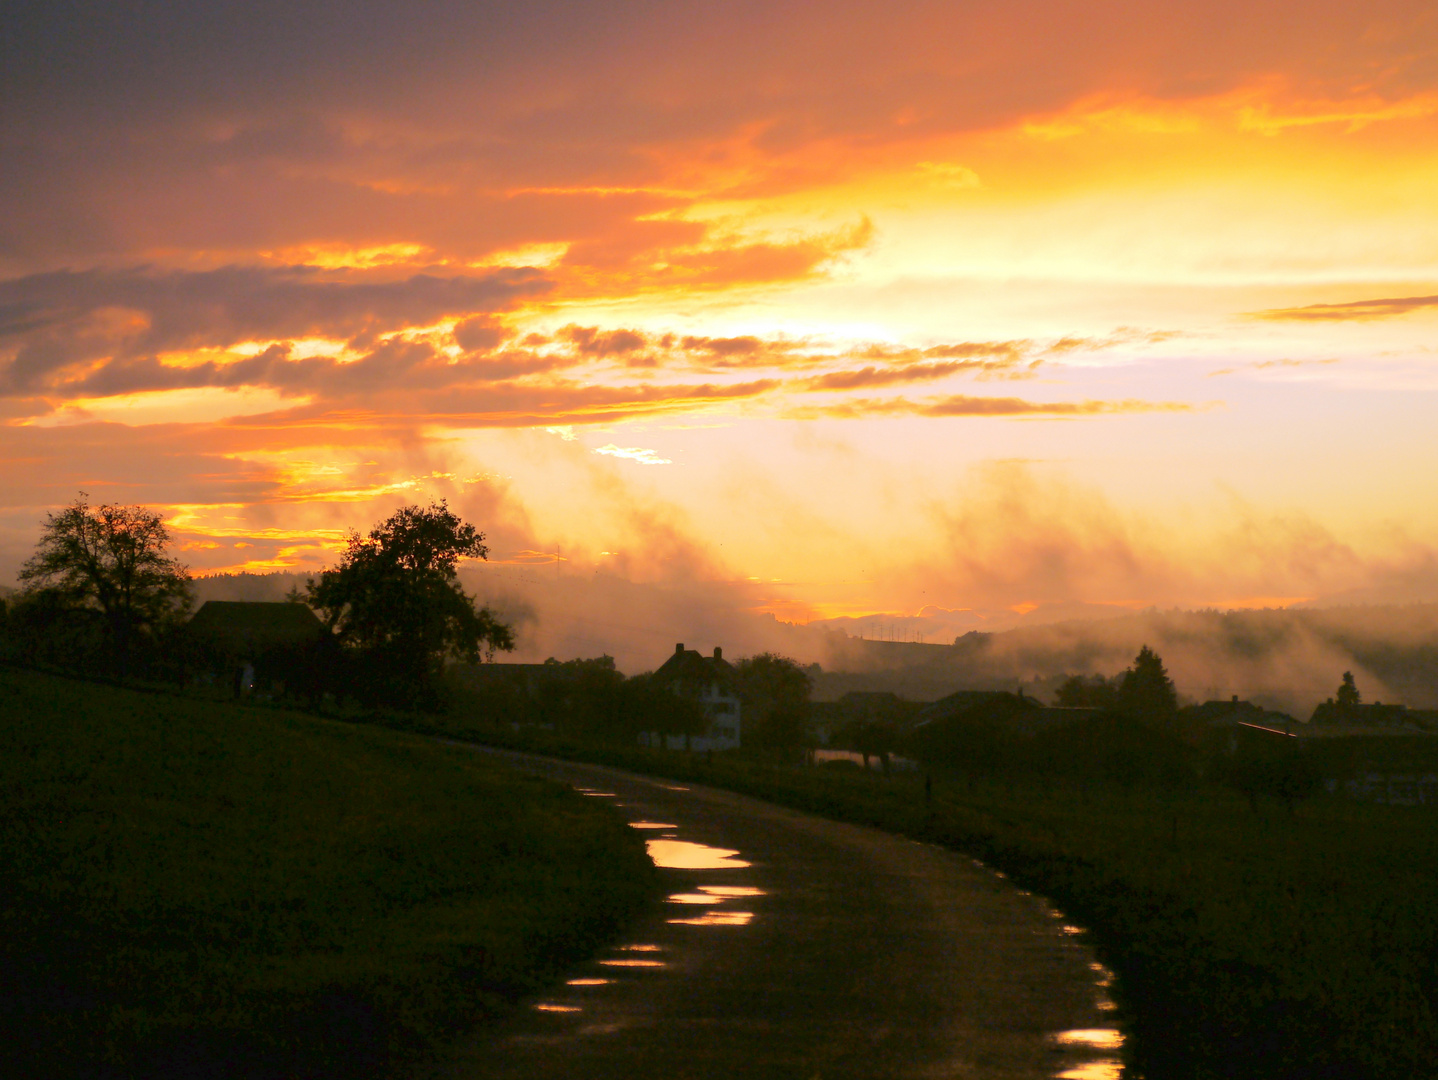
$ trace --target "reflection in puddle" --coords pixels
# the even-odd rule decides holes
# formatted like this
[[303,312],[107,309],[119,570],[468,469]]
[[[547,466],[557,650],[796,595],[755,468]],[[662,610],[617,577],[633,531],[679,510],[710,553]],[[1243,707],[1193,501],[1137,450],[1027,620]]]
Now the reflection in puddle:
[[[1077,1029],[1056,1033],[1052,1038],[1062,1046],[1113,1051],[1123,1047],[1124,1035],[1116,1029]],[[1123,1071],[1121,1061],[1113,1058],[1101,1058],[1077,1065],[1059,1074],[1060,1080],[1120,1080]]]
[[646,821],[629,822],[630,827],[638,829],[676,829],[678,825]]
[[721,897],[757,896],[765,895],[764,890],[755,887],[741,886],[718,886],[702,885],[698,887],[702,892]]
[[654,960],[621,958],[621,959],[602,959],[598,963],[604,966],[617,967],[656,968],[665,966],[663,961]]
[[714,910],[706,912],[701,916],[693,918],[679,918],[666,920],[669,924],[703,926],[736,926],[748,924],[753,918],[753,912],[741,911]]
[[536,1003],[533,1007],[536,1011],[559,1013],[573,1013],[582,1011],[580,1007],[546,1002]]
[[1115,1029],[1077,1029],[1058,1033],[1054,1037],[1055,1041],[1062,1045],[1082,1045],[1105,1049],[1113,1049],[1122,1046],[1124,1039],[1123,1034]]
[[613,798],[617,797],[616,793],[594,790],[585,790],[581,789],[581,794],[587,796],[596,797]]
[[589,1035],[593,1035],[612,1034],[621,1030],[623,1025],[616,1023],[597,1023],[583,1026],[579,1028],[578,1034],[582,1036]]
[[749,862],[735,858],[738,850],[722,849],[692,842],[660,838],[645,841],[649,855],[657,867],[679,869],[719,869],[742,868],[750,866]]
[[576,978],[565,981],[568,986],[591,986],[606,985],[612,983],[614,980],[603,978]]
[[636,952],[658,952],[663,951],[661,946],[656,944],[642,943],[635,943],[619,946],[619,951]]
[[1101,1059],[1084,1064],[1065,1071],[1059,1074],[1059,1080],[1121,1080],[1123,1072],[1123,1067],[1120,1061],[1108,1059]]
[[1066,924],[1060,927],[1060,932],[1067,936],[1077,936],[1085,934],[1085,930],[1079,927],[1070,924]]
[[677,893],[669,896],[666,902],[682,904],[719,904],[725,898],[704,893]]

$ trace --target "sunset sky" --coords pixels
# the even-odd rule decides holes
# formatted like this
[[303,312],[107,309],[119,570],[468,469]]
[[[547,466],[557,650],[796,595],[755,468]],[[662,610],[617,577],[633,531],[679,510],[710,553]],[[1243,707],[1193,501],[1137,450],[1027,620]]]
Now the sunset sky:
[[172,517],[181,556],[194,571],[314,569],[332,561],[346,528],[365,529],[401,504],[442,498],[488,533],[494,569],[725,585],[743,608],[788,620],[966,610],[982,621],[1075,604],[1223,606],[1438,598],[1438,11],[1431,2],[765,3],[75,3],[7,3],[0,81],[0,582],[12,583],[47,513],[74,498],[152,505]]

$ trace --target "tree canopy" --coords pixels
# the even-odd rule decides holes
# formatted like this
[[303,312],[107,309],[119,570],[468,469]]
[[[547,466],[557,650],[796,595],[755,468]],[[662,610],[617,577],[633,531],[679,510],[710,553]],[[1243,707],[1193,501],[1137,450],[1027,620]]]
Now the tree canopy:
[[1344,671],[1341,684],[1336,692],[1335,701],[1340,708],[1351,708],[1361,703],[1361,695],[1356,686],[1355,678],[1351,672]]
[[431,676],[447,657],[475,662],[499,649],[510,650],[514,643],[511,628],[467,595],[458,581],[457,569],[460,559],[488,557],[483,533],[456,516],[443,500],[426,508],[411,505],[400,509],[363,536],[351,531],[341,563],[308,580],[302,598],[321,613],[344,646],[363,653],[373,666],[369,674],[387,677],[399,693],[431,691]]
[[799,749],[805,741],[811,681],[807,672],[794,660],[774,653],[766,652],[739,660],[735,667],[743,709],[743,721],[746,743],[782,751]]
[[180,618],[192,603],[191,581],[186,567],[166,553],[171,539],[161,514],[144,507],[107,504],[92,508],[84,493],[58,513],[49,514],[35,553],[23,566],[19,575],[31,596],[47,592],[51,606],[91,608],[102,612],[114,660],[122,673],[126,670],[136,634]]
[[1118,684],[1121,680],[1121,676],[1109,681],[1101,675],[1086,677],[1072,674],[1057,690],[1055,700],[1060,707],[1115,709],[1118,705],[1119,695]]
[[1132,666],[1123,673],[1118,690],[1118,706],[1121,711],[1135,716],[1170,717],[1177,713],[1177,692],[1160,657],[1149,646],[1143,645]]

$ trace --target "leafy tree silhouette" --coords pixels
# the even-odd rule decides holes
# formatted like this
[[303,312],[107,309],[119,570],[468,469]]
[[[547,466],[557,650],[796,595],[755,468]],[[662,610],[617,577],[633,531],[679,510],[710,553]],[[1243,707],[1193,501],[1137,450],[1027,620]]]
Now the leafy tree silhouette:
[[305,590],[295,594],[321,612],[343,646],[360,653],[367,662],[362,670],[378,695],[433,704],[433,677],[447,656],[474,662],[498,649],[513,649],[513,632],[486,607],[477,607],[458,582],[456,567],[461,558],[487,558],[483,534],[450,511],[445,500],[426,508],[411,506],[401,508],[363,537],[352,531],[340,564],[307,581]]
[[791,754],[803,746],[805,738],[811,682],[808,672],[790,658],[769,651],[739,660],[735,666],[744,713],[745,743]]
[[161,515],[145,507],[107,504],[91,508],[84,492],[61,512],[49,514],[35,553],[23,566],[18,576],[32,596],[44,592],[62,607],[98,609],[103,615],[114,662],[120,676],[126,675],[136,634],[180,619],[193,601],[188,569],[165,553],[171,539]]

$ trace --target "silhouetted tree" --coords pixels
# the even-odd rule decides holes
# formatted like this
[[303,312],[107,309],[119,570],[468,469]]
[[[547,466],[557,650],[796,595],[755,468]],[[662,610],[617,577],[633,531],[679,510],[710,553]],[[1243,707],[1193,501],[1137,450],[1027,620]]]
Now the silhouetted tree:
[[103,617],[107,641],[114,665],[122,676],[128,671],[136,636],[180,620],[192,602],[191,581],[186,567],[167,554],[170,537],[161,515],[145,507],[107,504],[92,508],[84,493],[58,513],[49,514],[35,554],[23,565],[19,575],[29,594],[45,593],[43,607],[57,610],[68,608],[99,610]]
[[596,658],[559,661],[552,657],[545,662],[546,667],[552,667],[560,677],[543,682],[540,697],[540,706],[546,716],[559,728],[588,736],[611,737],[626,734],[620,708],[620,694],[625,678],[617,669],[613,658],[606,654]]
[[847,734],[847,739],[856,751],[863,756],[866,771],[871,757],[879,757],[885,774],[889,773],[890,757],[895,748],[897,740],[895,731],[890,725],[875,721],[859,721]]
[[1077,675],[1068,678],[1057,690],[1055,701],[1060,707],[1117,708],[1119,699],[1118,686],[1098,674],[1087,678]]
[[1177,712],[1177,696],[1175,688],[1158,654],[1144,644],[1136,658],[1133,665],[1123,673],[1118,690],[1118,709],[1131,715],[1158,718],[1172,717]]
[[1347,671],[1343,673],[1341,685],[1336,692],[1335,703],[1340,709],[1347,709],[1359,705],[1361,701],[1361,696],[1352,673]]
[[808,706],[811,684],[809,673],[792,659],[774,653],[767,652],[741,659],[735,666],[743,710],[742,719],[745,743],[782,752],[795,751],[804,745],[807,733]]
[[512,631],[486,607],[478,606],[459,585],[456,567],[461,558],[486,558],[483,534],[451,512],[443,500],[426,508],[411,506],[401,508],[363,537],[351,531],[345,553],[338,566],[308,580],[302,598],[320,612],[345,648],[364,655],[366,675],[377,682],[371,689],[383,696],[433,704],[433,677],[447,657],[474,662],[513,647]]
[[641,732],[653,732],[661,736],[661,743],[670,736],[684,736],[687,745],[690,737],[702,733],[708,725],[708,718],[701,704],[691,697],[677,693],[670,687],[654,680],[653,673],[644,673],[625,680],[620,690],[620,731],[635,735]]

